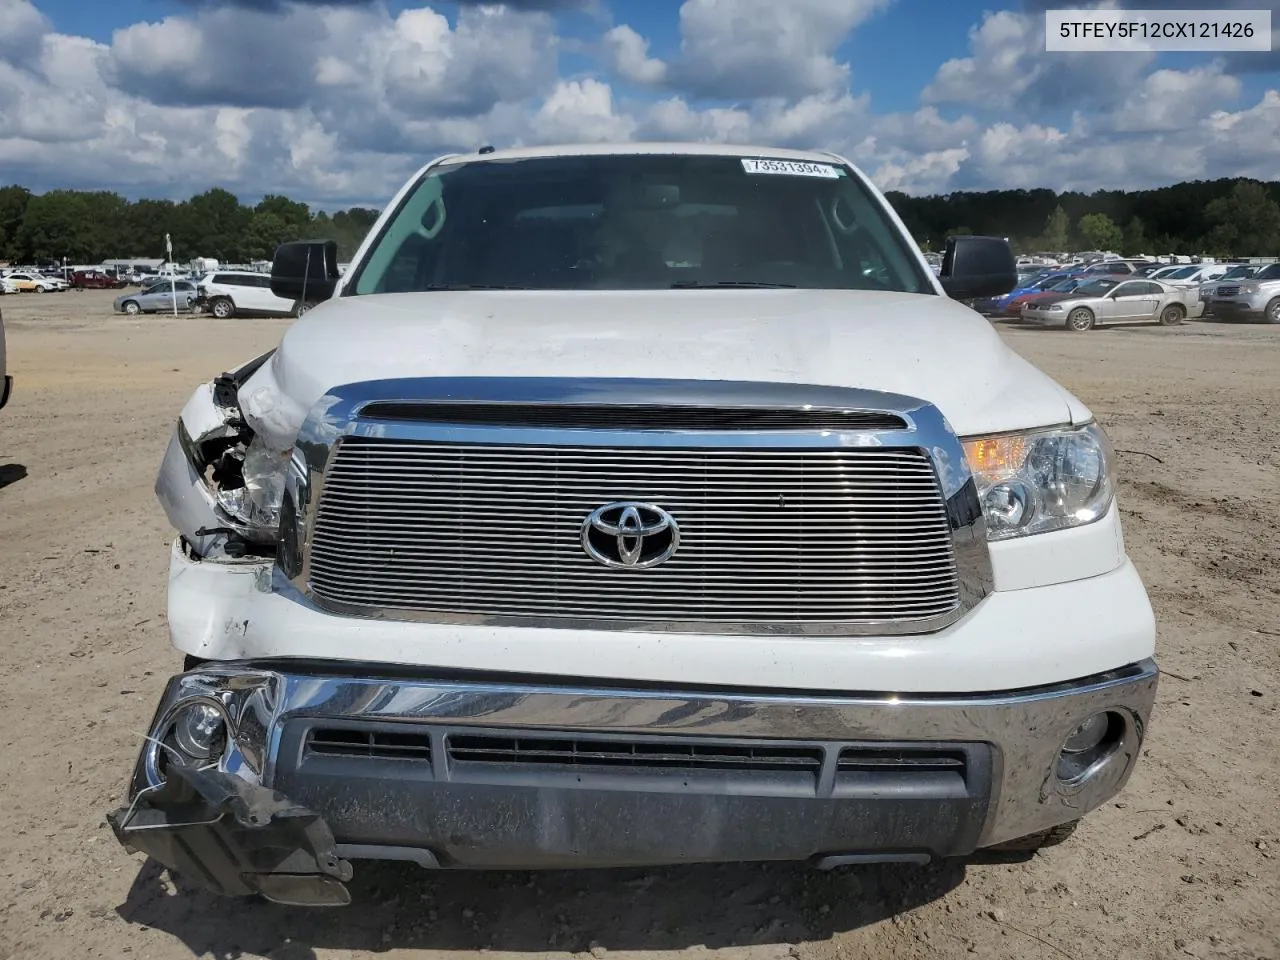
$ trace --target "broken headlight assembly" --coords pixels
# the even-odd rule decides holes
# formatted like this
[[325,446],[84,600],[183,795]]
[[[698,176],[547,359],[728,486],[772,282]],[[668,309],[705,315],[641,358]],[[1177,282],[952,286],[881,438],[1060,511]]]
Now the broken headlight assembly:
[[177,426],[178,442],[216,519],[216,525],[206,525],[192,532],[196,537],[225,536],[224,549],[229,556],[271,553],[278,538],[281,506],[293,450],[276,450],[261,436],[256,434],[246,421],[237,399],[239,387],[266,359],[266,355],[238,371],[218,377],[206,390],[198,435],[193,436],[184,413]]
[[229,447],[208,467],[206,478],[218,510],[224,515],[236,533],[252,543],[274,543],[278,536],[281,505],[292,451],[274,452],[260,436],[249,434],[247,443],[242,432],[235,444]]

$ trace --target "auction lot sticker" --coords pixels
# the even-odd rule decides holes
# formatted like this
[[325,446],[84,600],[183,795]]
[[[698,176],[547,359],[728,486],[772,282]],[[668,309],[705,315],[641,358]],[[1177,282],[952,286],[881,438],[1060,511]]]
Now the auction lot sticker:
[[1046,11],[1045,34],[1047,51],[1060,52],[1200,51],[1213,52],[1267,52],[1272,50],[1272,11],[1267,9],[1176,10],[1074,9],[1051,9]]
[[838,170],[835,166],[817,163],[776,159],[742,158],[742,164],[745,172],[753,174],[768,174],[815,177],[829,179],[838,179],[840,175]]

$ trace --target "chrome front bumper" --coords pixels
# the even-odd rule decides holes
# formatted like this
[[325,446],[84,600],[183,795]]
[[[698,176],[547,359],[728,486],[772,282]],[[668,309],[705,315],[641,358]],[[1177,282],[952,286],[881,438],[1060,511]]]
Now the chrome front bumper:
[[[518,868],[627,865],[695,861],[786,859],[836,863],[955,856],[1077,819],[1121,790],[1140,752],[1159,677],[1155,662],[1147,661],[1108,673],[1051,687],[965,696],[826,695],[644,690],[403,675],[355,676],[350,664],[218,664],[172,678],[138,761],[129,801],[164,782],[159,748],[176,708],[193,697],[221,705],[234,733],[218,769],[240,781],[270,788],[320,816],[335,838],[338,855],[360,859],[408,859],[430,866]],[[1105,710],[1119,718],[1115,748],[1083,778],[1066,784],[1055,773],[1063,741],[1081,721]],[[789,770],[754,774],[746,767],[695,770],[686,755],[724,750],[748,759],[780,748],[816,758],[807,779]],[[585,753],[569,762],[524,766],[511,744],[533,752],[571,740]],[[505,743],[502,763],[460,761],[456,743],[481,756],[474,743]],[[349,749],[318,755],[312,733],[339,730]],[[961,775],[910,761],[925,756],[949,756]],[[614,766],[601,770],[591,752],[595,745],[613,745]],[[616,763],[617,743],[646,759],[640,764]],[[381,736],[404,754],[377,754]],[[846,769],[843,758],[852,752],[870,760]]]
[[1267,298],[1262,296],[1241,296],[1233,298],[1214,299],[1210,301],[1208,307],[1215,316],[1227,319],[1258,319],[1264,316],[1267,302]]

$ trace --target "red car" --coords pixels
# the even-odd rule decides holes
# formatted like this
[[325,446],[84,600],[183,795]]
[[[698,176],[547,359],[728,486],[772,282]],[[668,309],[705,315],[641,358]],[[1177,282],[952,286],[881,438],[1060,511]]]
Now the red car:
[[1005,317],[1016,319],[1021,317],[1021,309],[1025,304],[1057,299],[1067,295],[1079,285],[1089,278],[1075,277],[1069,277],[1045,289],[1022,294],[1009,300],[1005,305],[1002,312]]
[[125,282],[113,276],[102,271],[75,271],[72,276],[70,285],[74,288],[85,289],[117,289],[125,286]]

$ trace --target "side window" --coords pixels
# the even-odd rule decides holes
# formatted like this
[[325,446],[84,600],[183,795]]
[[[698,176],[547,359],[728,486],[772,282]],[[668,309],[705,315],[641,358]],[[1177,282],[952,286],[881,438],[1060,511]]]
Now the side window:
[[254,285],[260,288],[269,289],[270,287],[270,277],[267,275],[258,275],[253,278]]
[[1150,282],[1144,282],[1142,285],[1142,292],[1146,295],[1162,296],[1164,291],[1158,284]]
[[229,281],[225,274],[214,274],[211,280],[212,283],[217,284],[225,284]]
[[1120,284],[1112,290],[1112,296],[1118,298],[1139,295],[1145,292],[1138,288],[1144,285],[1134,282]]

